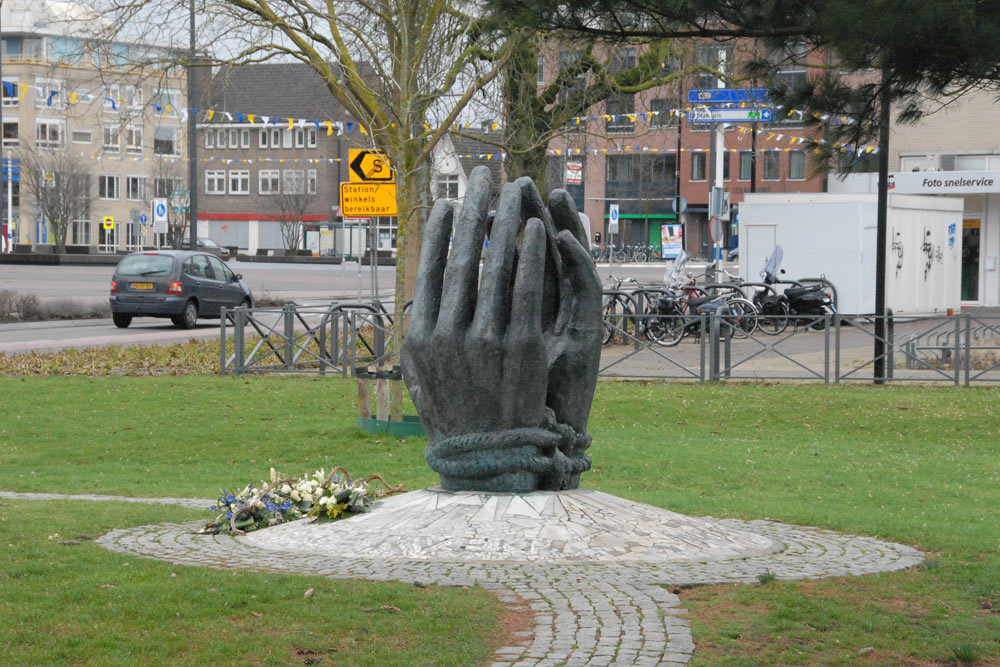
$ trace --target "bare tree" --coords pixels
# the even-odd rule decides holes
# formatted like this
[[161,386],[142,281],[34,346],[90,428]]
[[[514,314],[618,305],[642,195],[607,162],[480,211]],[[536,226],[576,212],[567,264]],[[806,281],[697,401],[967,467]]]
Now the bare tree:
[[65,252],[67,234],[76,220],[89,222],[93,187],[91,175],[84,162],[65,151],[55,150],[37,150],[23,149],[21,177],[24,190],[31,197],[37,213],[48,225],[55,240],[56,252]]
[[301,245],[303,230],[303,219],[314,199],[314,195],[298,192],[289,192],[283,191],[272,198],[272,205],[279,217],[280,229],[284,247],[290,251],[297,249]]

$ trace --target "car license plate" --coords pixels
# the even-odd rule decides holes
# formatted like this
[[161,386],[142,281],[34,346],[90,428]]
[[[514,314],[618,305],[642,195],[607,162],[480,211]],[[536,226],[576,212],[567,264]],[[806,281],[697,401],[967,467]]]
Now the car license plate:
[[135,290],[151,290],[154,288],[154,284],[149,282],[131,282],[129,285],[130,289]]

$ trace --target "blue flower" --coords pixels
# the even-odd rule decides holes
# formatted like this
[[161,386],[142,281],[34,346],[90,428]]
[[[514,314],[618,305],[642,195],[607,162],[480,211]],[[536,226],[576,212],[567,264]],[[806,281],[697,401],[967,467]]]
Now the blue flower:
[[210,511],[219,511],[219,508],[215,505],[211,505],[209,508]]
[[233,515],[233,513],[234,512],[231,511],[227,512],[226,517],[227,519],[231,519]]

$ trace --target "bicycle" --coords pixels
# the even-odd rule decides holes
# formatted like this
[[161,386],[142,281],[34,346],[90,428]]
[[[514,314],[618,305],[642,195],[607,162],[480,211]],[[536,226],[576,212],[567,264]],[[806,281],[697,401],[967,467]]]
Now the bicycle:
[[609,279],[614,283],[614,287],[604,291],[603,320],[605,331],[603,344],[608,344],[619,334],[626,343],[629,336],[629,321],[633,320],[632,329],[635,330],[635,324],[636,316],[633,301],[630,295],[621,291],[622,283],[628,283],[638,285],[638,281],[634,278],[609,275]]

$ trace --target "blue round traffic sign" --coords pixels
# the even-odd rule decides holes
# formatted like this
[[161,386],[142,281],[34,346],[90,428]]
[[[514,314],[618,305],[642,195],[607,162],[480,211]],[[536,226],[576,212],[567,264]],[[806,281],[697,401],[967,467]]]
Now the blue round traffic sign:
[[144,224],[147,222],[148,218],[145,214],[141,214],[139,219],[140,221],[140,223]]
[[158,217],[162,217],[166,215],[166,205],[162,203],[158,203],[155,208],[155,213]]

